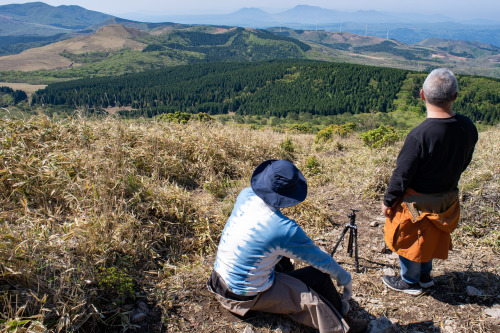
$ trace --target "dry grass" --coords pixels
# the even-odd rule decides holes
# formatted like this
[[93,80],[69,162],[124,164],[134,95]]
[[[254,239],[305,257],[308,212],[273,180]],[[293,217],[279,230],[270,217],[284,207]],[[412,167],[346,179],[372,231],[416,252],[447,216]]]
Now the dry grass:
[[[111,118],[100,120],[75,119],[55,120],[44,117],[35,117],[28,120],[0,120],[0,329],[26,331],[123,331],[141,327],[130,322],[131,309],[127,305],[142,299],[161,313],[161,321],[148,320],[151,331],[191,331],[204,324],[208,331],[237,331],[246,324],[231,321],[220,310],[209,320],[203,310],[208,303],[217,306],[204,289],[203,282],[208,275],[221,231],[238,192],[248,185],[251,172],[263,159],[291,157],[308,178],[310,194],[305,202],[284,212],[294,217],[321,245],[329,248],[332,240],[338,237],[341,228],[332,228],[330,223],[344,224],[349,208],[361,208],[360,219],[372,219],[378,212],[378,204],[393,167],[399,145],[374,150],[364,147],[356,135],[317,146],[312,135],[282,133],[270,130],[252,130],[247,127],[193,122],[186,125],[152,122],[141,120],[126,122]],[[461,184],[464,201],[464,217],[460,232],[455,234],[455,242],[459,248],[469,249],[473,246],[485,249],[478,254],[495,255],[499,249],[499,128],[481,134],[473,163],[464,176]],[[377,295],[383,288],[364,275],[355,283],[366,288],[366,295]],[[278,332],[272,324],[255,324],[254,329],[264,332]],[[179,315],[188,312],[193,326]],[[307,163],[313,155],[318,164],[314,167]],[[265,316],[260,323],[277,319]]]

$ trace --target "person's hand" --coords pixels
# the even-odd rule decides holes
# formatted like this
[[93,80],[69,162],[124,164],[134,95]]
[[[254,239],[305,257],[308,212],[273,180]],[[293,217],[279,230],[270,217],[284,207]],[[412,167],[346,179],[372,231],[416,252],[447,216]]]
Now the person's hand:
[[347,300],[350,300],[352,297],[352,281],[343,287],[343,298]]
[[382,201],[382,213],[385,217],[389,217],[389,211],[390,207],[387,207]]

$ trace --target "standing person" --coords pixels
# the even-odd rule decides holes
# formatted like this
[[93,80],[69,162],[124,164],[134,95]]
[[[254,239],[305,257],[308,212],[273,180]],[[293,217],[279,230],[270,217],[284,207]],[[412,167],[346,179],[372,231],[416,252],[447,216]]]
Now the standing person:
[[[260,164],[255,170],[251,178],[251,187],[243,189],[240,193],[222,234],[213,270],[207,284],[221,305],[236,315],[245,316],[250,310],[280,314],[284,314],[301,323],[318,329],[322,332],[363,332],[367,325],[365,320],[355,320],[345,317],[348,307],[348,302],[340,297],[332,281],[332,276],[343,289],[344,299],[350,299],[352,292],[351,275],[346,271],[328,254],[317,247],[297,223],[281,213],[280,208],[290,207],[304,201],[307,195],[307,183],[302,173],[293,163],[282,160],[269,160]],[[311,265],[302,269],[279,272],[278,269],[288,256]]]
[[452,105],[457,96],[457,80],[449,69],[441,68],[432,71],[427,77],[420,93],[427,110],[427,119],[410,131],[399,154],[396,167],[391,178],[382,203],[382,213],[387,217],[384,231],[386,244],[391,250],[399,255],[401,270],[401,276],[382,276],[383,283],[391,289],[417,296],[423,292],[422,287],[427,288],[435,285],[431,276],[432,259],[447,259],[449,251],[452,247],[450,234],[457,227],[460,211],[457,185],[462,173],[470,163],[478,136],[477,129],[469,118],[452,112]]

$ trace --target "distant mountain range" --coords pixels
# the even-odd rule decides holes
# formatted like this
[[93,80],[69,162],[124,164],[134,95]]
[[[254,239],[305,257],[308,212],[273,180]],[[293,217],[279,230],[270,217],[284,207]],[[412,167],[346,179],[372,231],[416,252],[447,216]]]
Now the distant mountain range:
[[401,14],[381,12],[372,10],[364,10],[353,12],[340,11],[311,6],[301,5],[280,13],[271,14],[257,8],[243,8],[233,13],[222,15],[170,15],[142,16],[143,20],[167,21],[188,24],[207,24],[240,26],[266,29],[272,27],[286,27],[295,29],[346,32],[379,37],[389,37],[405,43],[415,43],[428,38],[438,38],[475,41],[491,44],[500,47],[500,21],[482,20],[475,20],[464,22],[457,22],[453,19],[444,15]]
[[[154,16],[133,15],[134,20],[141,20],[147,22],[172,22],[184,24],[204,24],[234,26],[256,28],[286,27],[298,30],[320,30],[353,33],[378,37],[388,37],[406,43],[416,43],[429,38],[475,41],[494,45],[500,48],[500,21],[476,20],[459,22],[444,15],[400,14],[369,10],[352,12],[340,11],[311,6],[300,5],[282,12],[271,14],[257,8],[243,8],[233,13],[218,15],[170,15],[158,13]],[[107,23],[132,24],[133,20],[125,20],[101,13],[87,10],[78,6],[62,6],[54,7],[41,2],[0,6],[0,36],[50,36],[61,34],[81,33],[89,29],[95,31],[101,23],[111,19],[123,21]],[[0,48],[4,47],[0,38]]]
[[42,2],[33,2],[24,4],[13,4],[0,6],[0,22],[1,24],[0,35],[6,36],[21,35],[52,35],[60,33],[69,33],[83,30],[95,24],[105,21],[113,16],[93,11],[88,10],[79,6],[62,6],[54,7]]
[[[203,61],[251,61],[288,58],[328,60],[418,70],[446,66],[462,73],[500,77],[500,48],[483,42],[460,41],[446,38],[430,38],[411,44],[395,40],[392,36],[371,36],[366,30],[362,33],[328,31],[314,28],[308,29],[294,29],[281,24],[266,29],[242,28],[244,21],[257,18],[263,22],[274,17],[258,9],[244,9],[234,13],[233,19],[241,23],[232,25],[207,25],[171,23],[150,23],[127,20],[73,6],[53,7],[40,2],[21,5],[0,6],[0,57],[0,71],[12,70],[31,71],[43,69],[53,69],[64,70],[69,77],[95,75],[110,75]],[[281,14],[283,18],[299,22],[308,20],[315,16],[318,24],[340,17],[343,13],[307,6],[298,6]],[[374,20],[391,19],[391,15],[375,12],[357,12]],[[487,30],[498,35],[498,30]],[[426,17],[430,21],[437,17]],[[342,22],[342,27],[349,25]]]

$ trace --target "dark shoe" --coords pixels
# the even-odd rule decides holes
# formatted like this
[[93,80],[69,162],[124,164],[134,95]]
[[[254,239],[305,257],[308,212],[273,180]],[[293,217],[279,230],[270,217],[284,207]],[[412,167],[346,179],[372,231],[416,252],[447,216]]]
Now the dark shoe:
[[399,276],[393,276],[383,275],[382,278],[384,284],[391,289],[396,291],[400,291],[411,295],[417,296],[423,293],[423,291],[420,286],[419,283],[410,284],[406,282]]
[[344,319],[350,327],[348,333],[362,333],[366,331],[368,324],[366,320],[362,319],[356,319],[349,317],[351,316],[346,316]]
[[434,286],[434,282],[430,274],[424,274],[420,276],[420,280],[419,283],[422,288],[429,288],[433,286]]

